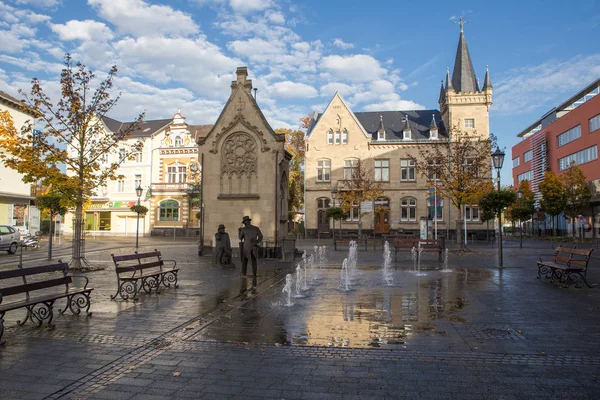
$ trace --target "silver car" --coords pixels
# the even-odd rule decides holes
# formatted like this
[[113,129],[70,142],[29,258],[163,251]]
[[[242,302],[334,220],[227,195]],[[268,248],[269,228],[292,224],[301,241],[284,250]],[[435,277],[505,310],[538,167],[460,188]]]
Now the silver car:
[[10,254],[14,254],[17,250],[20,242],[20,232],[13,227],[5,225],[0,225],[0,251],[6,251]]

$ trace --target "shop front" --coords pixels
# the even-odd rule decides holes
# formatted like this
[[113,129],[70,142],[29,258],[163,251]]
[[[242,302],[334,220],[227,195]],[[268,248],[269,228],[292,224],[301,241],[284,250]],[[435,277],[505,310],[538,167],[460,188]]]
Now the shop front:
[[[130,207],[136,204],[138,201],[117,201],[113,202],[93,203],[85,212],[85,230],[89,235],[108,236],[135,236],[138,231],[138,218],[137,214],[131,211]],[[144,237],[146,232],[150,230],[147,227],[146,216],[140,216],[139,221],[139,236]]]

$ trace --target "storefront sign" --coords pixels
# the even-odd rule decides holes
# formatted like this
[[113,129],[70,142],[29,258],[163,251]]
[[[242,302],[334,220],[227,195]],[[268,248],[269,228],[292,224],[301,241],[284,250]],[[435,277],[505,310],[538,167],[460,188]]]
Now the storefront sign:
[[137,203],[136,201],[126,201],[122,202],[116,201],[118,202],[113,202],[97,203],[90,205],[89,209],[120,209],[120,208],[124,209],[129,208]]

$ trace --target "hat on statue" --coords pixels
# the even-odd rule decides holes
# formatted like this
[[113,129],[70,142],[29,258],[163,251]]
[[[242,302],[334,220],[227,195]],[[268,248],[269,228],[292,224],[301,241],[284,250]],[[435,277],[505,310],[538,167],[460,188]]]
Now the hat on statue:
[[221,224],[218,226],[218,229],[225,229],[225,225]]
[[242,220],[242,222],[251,221],[251,218],[248,216],[244,216]]

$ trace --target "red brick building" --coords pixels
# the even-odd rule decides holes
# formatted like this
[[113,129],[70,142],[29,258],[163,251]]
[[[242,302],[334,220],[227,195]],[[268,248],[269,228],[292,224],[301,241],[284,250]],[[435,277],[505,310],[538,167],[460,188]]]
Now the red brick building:
[[[579,226],[583,229],[586,237],[598,237],[600,205],[600,161],[598,157],[598,148],[600,144],[600,79],[597,79],[563,103],[554,108],[517,135],[523,140],[512,148],[513,176],[513,185],[517,185],[523,180],[529,180],[538,202],[541,197],[537,187],[543,180],[545,171],[552,171],[560,175],[574,162],[581,168],[592,187],[593,197],[588,210],[584,211],[584,217]],[[537,213],[533,226],[534,230],[549,228],[549,218],[546,218],[546,224],[542,223],[543,214]],[[571,224],[561,216],[558,225],[561,234],[570,234]]]

